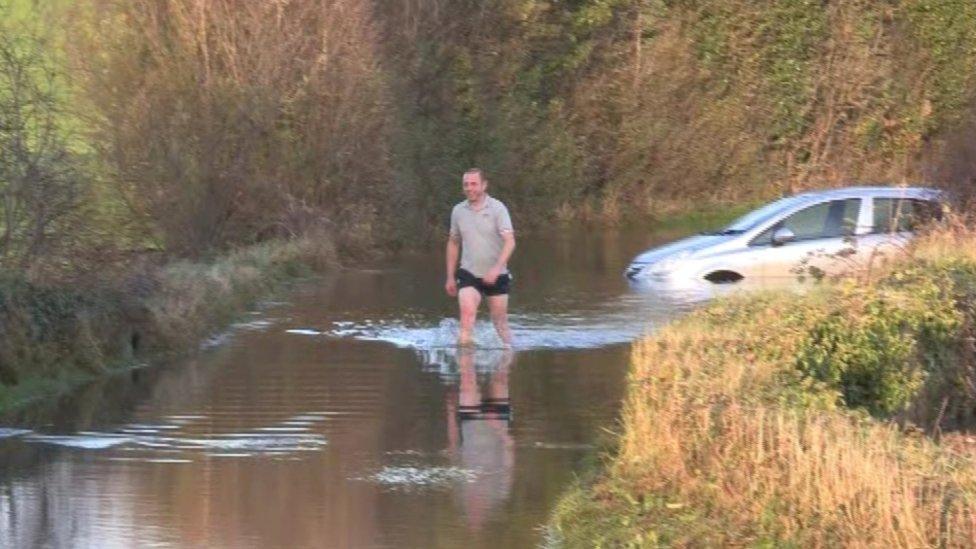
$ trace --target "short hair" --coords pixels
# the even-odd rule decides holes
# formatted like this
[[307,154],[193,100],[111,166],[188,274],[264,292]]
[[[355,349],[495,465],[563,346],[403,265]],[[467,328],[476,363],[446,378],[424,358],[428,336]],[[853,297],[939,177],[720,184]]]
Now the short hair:
[[480,168],[476,167],[472,167],[465,171],[464,175],[477,173],[482,181],[487,181],[484,171]]

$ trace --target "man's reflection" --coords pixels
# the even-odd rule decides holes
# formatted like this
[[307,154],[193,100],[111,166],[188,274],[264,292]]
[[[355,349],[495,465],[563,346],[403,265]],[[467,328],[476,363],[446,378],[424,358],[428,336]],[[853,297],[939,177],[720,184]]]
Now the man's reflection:
[[503,352],[491,352],[463,349],[458,353],[457,360],[460,377],[455,390],[448,391],[447,410],[449,449],[458,467],[476,472],[475,480],[460,485],[457,493],[466,512],[469,529],[480,530],[496,505],[506,500],[511,490],[514,472],[514,443],[508,429],[512,418],[512,411],[509,396],[509,372],[514,360],[514,354],[510,349]]

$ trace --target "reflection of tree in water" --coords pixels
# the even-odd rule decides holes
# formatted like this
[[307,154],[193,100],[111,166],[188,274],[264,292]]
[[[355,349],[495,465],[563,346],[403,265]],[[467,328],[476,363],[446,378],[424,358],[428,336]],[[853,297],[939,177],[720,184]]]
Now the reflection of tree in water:
[[[145,491],[131,486],[134,476],[99,474],[97,483],[82,486],[78,479],[91,475],[90,462],[71,458],[79,450],[40,444],[29,444],[18,438],[0,439],[0,547],[58,547],[89,546],[99,530],[92,517],[103,511],[102,504],[110,508],[118,493],[131,494]],[[186,395],[196,386],[207,385],[217,369],[202,367],[197,359],[188,359],[178,368],[168,368],[164,365],[98,378],[76,389],[66,397],[42,400],[31,406],[19,409],[0,418],[0,426],[20,425],[42,433],[71,435],[109,425],[119,425],[132,418],[140,404],[169,395]],[[168,471],[163,482],[177,492],[182,484]],[[148,546],[156,532],[146,528],[139,533]],[[196,499],[199,491],[188,492]]]
[[512,413],[509,395],[509,374],[515,355],[511,350],[486,352],[469,349],[456,352],[457,377],[446,400],[449,452],[460,468],[477,472],[476,480],[461,484],[456,492],[466,513],[469,528],[474,531],[483,528],[493,509],[508,499],[512,486],[514,473],[514,442],[509,431]]

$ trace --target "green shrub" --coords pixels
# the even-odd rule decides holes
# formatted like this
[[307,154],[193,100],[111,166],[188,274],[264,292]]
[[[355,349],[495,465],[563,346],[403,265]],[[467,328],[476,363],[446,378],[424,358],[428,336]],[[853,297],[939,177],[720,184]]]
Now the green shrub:
[[904,3],[900,24],[908,38],[907,47],[912,47],[924,61],[928,72],[921,83],[928,89],[928,97],[933,103],[937,115],[932,123],[944,122],[959,116],[972,96],[973,79],[976,74],[974,67],[976,60],[976,4],[968,0],[909,0]]
[[336,255],[334,243],[325,234],[315,234],[287,241],[274,241],[238,250],[205,263],[178,262],[166,266],[110,276],[86,285],[53,284],[49,285],[33,284],[20,277],[0,277],[0,408],[11,404],[9,395],[32,392],[27,387],[36,387],[38,391],[62,390],[74,380],[106,372],[114,366],[131,364],[134,359],[184,352],[230,321],[254,301],[298,277],[325,272],[335,265]]
[[117,355],[119,351],[116,347],[123,339],[119,332],[124,326],[122,319],[124,309],[123,296],[108,289],[77,288],[68,286],[50,287],[36,285],[19,278],[8,277],[0,281],[0,385],[14,385],[27,377],[36,376],[57,378],[67,370],[79,369],[91,372],[104,372],[107,357]]
[[847,407],[865,409],[875,416],[887,417],[904,410],[916,398],[921,387],[938,370],[954,363],[962,317],[951,289],[951,280],[941,270],[912,268],[894,273],[883,285],[844,289],[829,313],[808,327],[808,334],[798,350],[795,365],[801,372],[836,389]]

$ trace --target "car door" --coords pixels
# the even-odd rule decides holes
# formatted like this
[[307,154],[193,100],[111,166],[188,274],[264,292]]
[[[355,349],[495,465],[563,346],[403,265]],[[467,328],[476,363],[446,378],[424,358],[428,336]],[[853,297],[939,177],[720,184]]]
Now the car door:
[[932,201],[914,198],[888,197],[874,197],[871,202],[871,227],[867,234],[859,238],[860,247],[866,256],[865,266],[879,265],[903,253],[917,226],[939,218],[941,213],[939,204]]
[[[811,276],[815,278],[839,273],[851,269],[857,253],[856,228],[861,212],[862,199],[848,198],[817,203],[790,214],[770,227],[754,239],[751,245],[764,250],[761,266],[764,277],[798,277]],[[780,228],[787,228],[795,235],[792,241],[780,244],[773,243],[772,235]]]

